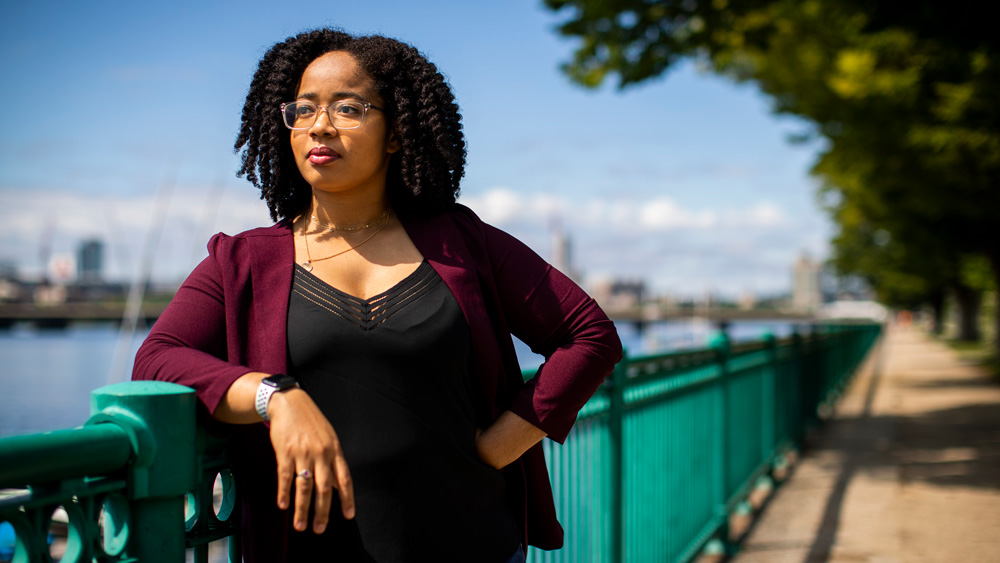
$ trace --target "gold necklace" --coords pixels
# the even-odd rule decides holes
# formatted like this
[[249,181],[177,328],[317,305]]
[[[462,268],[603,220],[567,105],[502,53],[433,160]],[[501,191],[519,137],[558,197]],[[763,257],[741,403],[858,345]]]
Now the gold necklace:
[[[357,244],[346,249],[326,257],[318,258],[314,261],[320,261],[330,259],[339,256],[357,248],[369,241],[387,227],[389,223],[388,209],[380,219],[385,221],[378,229],[366,238]],[[310,273],[313,269],[311,255],[308,240],[308,223],[303,230],[303,235],[307,257],[306,262],[302,264],[303,268]]]
[[328,229],[331,232],[339,231],[344,232],[354,232],[366,229],[386,219],[389,213],[389,209],[387,207],[377,218],[368,223],[358,226],[346,226],[342,227],[338,226],[332,226],[322,222],[315,215],[311,215],[311,220],[321,226]]

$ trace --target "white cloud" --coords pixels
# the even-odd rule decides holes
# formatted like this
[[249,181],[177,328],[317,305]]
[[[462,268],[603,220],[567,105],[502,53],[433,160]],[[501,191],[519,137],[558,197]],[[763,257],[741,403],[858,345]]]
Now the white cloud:
[[785,215],[781,209],[773,203],[767,202],[761,202],[743,210],[728,210],[725,214],[725,222],[733,226],[763,227],[761,228],[778,227],[784,225],[787,221]]
[[711,207],[691,208],[666,195],[646,200],[591,197],[569,198],[552,194],[522,194],[507,188],[495,188],[472,196],[466,195],[461,201],[472,208],[484,219],[520,238],[544,257],[551,257],[550,225],[555,217],[572,239],[575,267],[592,276],[643,278],[655,290],[699,296],[708,288],[732,295],[748,290],[773,293],[786,290],[789,285],[791,265],[803,248],[803,226],[800,221],[792,220],[782,207],[772,201],[762,200],[743,206],[728,206],[724,203]]
[[785,225],[788,221],[782,209],[770,201],[762,201],[746,208],[692,209],[683,207],[672,198],[665,196],[643,201],[590,198],[570,199],[552,194],[526,195],[501,187],[488,190],[479,195],[462,197],[461,202],[470,207],[486,221],[500,226],[545,221],[557,216],[565,223],[589,227],[614,226],[627,229],[637,229],[642,232],[656,232],[680,230],[708,230],[723,227],[746,227],[773,228]]
[[[107,276],[111,279],[129,279],[136,269],[147,235],[154,220],[156,195],[152,193],[133,196],[86,195],[70,190],[49,190],[34,192],[6,189],[0,191],[0,260],[13,261],[24,275],[33,276],[41,272],[40,257],[45,246],[52,255],[74,255],[82,239],[98,238],[106,243],[105,259]],[[265,205],[248,189],[224,189],[221,193],[215,188],[203,186],[178,186],[173,192],[162,215],[163,225],[153,266],[155,274],[161,279],[176,280],[182,278],[204,255],[208,237],[218,231],[233,233],[269,223]]]
[[709,210],[695,211],[683,209],[672,198],[662,197],[653,200],[638,209],[638,223],[643,227],[652,231],[656,231],[689,228],[711,228],[717,224],[717,214]]
[[[505,188],[496,188],[483,195],[473,207],[483,220],[492,223],[502,224],[513,220],[526,205],[520,194]],[[463,201],[470,199],[462,197]]]

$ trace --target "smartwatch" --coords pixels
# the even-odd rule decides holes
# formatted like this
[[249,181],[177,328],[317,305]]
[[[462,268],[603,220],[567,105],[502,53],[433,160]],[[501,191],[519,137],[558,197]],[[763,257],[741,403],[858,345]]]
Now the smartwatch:
[[275,374],[261,380],[256,393],[255,405],[256,411],[263,420],[269,421],[268,406],[272,396],[276,392],[286,390],[295,387],[299,387],[298,383],[295,378],[285,374]]

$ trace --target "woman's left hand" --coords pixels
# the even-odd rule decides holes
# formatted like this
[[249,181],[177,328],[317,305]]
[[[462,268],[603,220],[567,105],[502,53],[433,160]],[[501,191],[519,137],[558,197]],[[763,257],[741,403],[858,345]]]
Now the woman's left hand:
[[481,461],[497,469],[504,467],[518,459],[525,452],[544,438],[547,434],[542,430],[510,411],[505,411],[488,428],[481,430],[477,430],[476,443],[476,451]]

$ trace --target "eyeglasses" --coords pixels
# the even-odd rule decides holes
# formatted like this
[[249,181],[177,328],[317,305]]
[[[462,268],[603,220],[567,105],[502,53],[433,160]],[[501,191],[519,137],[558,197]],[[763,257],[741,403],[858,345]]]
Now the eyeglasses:
[[321,110],[325,111],[329,120],[336,129],[340,130],[357,128],[362,125],[368,109],[384,110],[369,103],[345,100],[341,100],[328,106],[322,106],[306,101],[299,101],[284,103],[280,106],[284,124],[291,130],[302,130],[311,128],[317,120]]

